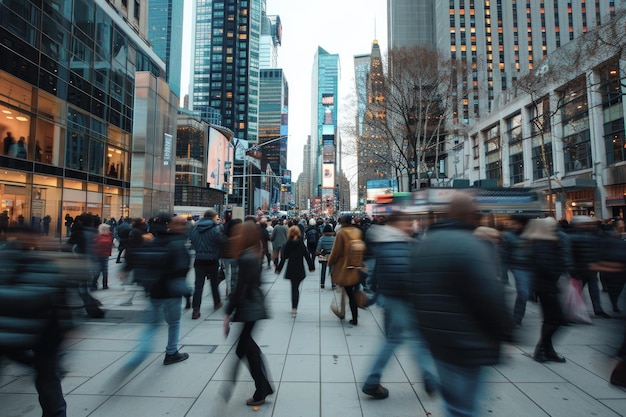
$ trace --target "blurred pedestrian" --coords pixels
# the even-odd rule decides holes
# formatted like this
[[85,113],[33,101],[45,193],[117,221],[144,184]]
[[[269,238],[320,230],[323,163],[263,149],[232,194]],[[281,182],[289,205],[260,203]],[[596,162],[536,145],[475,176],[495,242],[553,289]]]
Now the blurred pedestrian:
[[127,253],[127,264],[130,268],[125,268],[122,277],[131,271],[144,276],[143,284],[149,296],[151,306],[146,315],[146,326],[141,337],[141,345],[134,357],[130,360],[129,365],[136,365],[144,360],[151,347],[153,337],[157,334],[162,314],[168,326],[168,335],[163,364],[168,365],[184,361],[190,357],[188,353],[179,352],[179,341],[182,311],[182,297],[191,294],[191,289],[186,283],[186,278],[191,262],[191,257],[186,246],[187,237],[186,220],[182,217],[176,216],[160,215],[153,225],[154,238],[149,243],[149,249],[146,249],[148,242]]
[[93,252],[99,269],[95,272],[91,286],[93,291],[98,288],[98,282],[100,274],[102,274],[102,289],[108,289],[108,265],[109,259],[112,253],[113,237],[108,224],[103,223],[98,226],[98,233],[93,238]]
[[[247,360],[250,372],[255,384],[255,393],[245,403],[250,406],[256,406],[264,404],[267,396],[273,393],[273,389],[268,379],[267,373],[260,348],[253,338],[252,333],[257,321],[268,317],[264,301],[264,297],[260,287],[261,281],[262,258],[263,254],[259,244],[261,238],[259,227],[253,222],[247,221],[234,226],[234,238],[233,255],[239,265],[239,273],[235,289],[227,305],[223,325],[225,336],[229,334],[231,322],[243,322],[243,328],[236,349],[237,357],[241,360],[244,356]],[[234,374],[232,380],[236,380]]]
[[296,225],[289,228],[287,237],[287,241],[284,246],[282,252],[281,260],[275,271],[278,275],[282,270],[286,261],[287,266],[284,278],[291,281],[291,293],[292,317],[296,317],[300,294],[300,286],[306,275],[304,263],[305,261],[310,272],[315,271],[314,263],[310,256],[302,238],[301,229]]
[[410,269],[412,247],[418,243],[412,238],[413,230],[413,220],[411,216],[400,212],[391,212],[384,225],[373,225],[369,227],[367,243],[375,257],[374,270],[370,272],[370,289],[378,294],[377,301],[384,309],[384,329],[385,339],[372,366],[368,376],[362,388],[363,392],[377,399],[388,398],[389,390],[380,384],[382,373],[394,352],[404,341],[411,344],[412,352],[420,367],[427,394],[433,394],[437,387],[432,356],[422,337],[410,304],[405,297],[405,285],[415,278]]
[[43,252],[37,250],[37,235],[32,230],[19,228],[10,232],[12,238],[0,247],[0,270],[0,323],[0,357],[6,357],[33,368],[35,372],[34,380],[43,417],[66,417],[67,407],[63,394],[59,372],[59,360],[63,341],[67,332],[73,324],[68,303],[68,292],[70,285],[70,278],[66,272],[60,270],[55,261],[55,256],[60,256],[60,252]]
[[489,243],[473,235],[477,218],[476,207],[468,194],[458,193],[453,196],[447,213],[429,227],[424,237],[411,253],[411,270],[415,277],[405,287],[408,299],[417,315],[420,329],[432,352],[439,378],[439,386],[448,416],[475,416],[483,367],[499,363],[501,341],[511,339],[512,324],[505,301],[503,284],[498,278],[499,266],[493,256],[493,250]]
[[513,318],[515,325],[520,326],[525,313],[527,303],[530,296],[533,291],[533,279],[531,258],[530,260],[528,253],[522,245],[521,236],[530,218],[522,215],[512,216],[510,222],[509,229],[502,234],[500,250],[501,261],[503,265],[503,273],[511,271],[515,280],[516,292],[516,297],[513,310]]
[[64,217],[65,222],[64,224],[66,228],[66,237],[70,237],[71,233],[71,228],[73,224],[74,219],[73,218],[69,213],[66,213],[65,218]]
[[[325,285],[327,266],[327,259],[331,252],[335,241],[335,235],[332,225],[328,224],[324,226],[322,235],[318,241],[316,249],[316,253],[318,256],[318,260],[320,264],[320,288],[324,289]],[[335,284],[333,282],[332,286],[333,290],[335,288]]]
[[212,294],[214,310],[217,310],[223,306],[219,291],[219,279],[218,275],[219,261],[222,256],[222,248],[227,242],[227,238],[224,233],[222,224],[218,220],[218,213],[210,208],[204,213],[204,217],[198,221],[192,230],[190,236],[191,244],[195,251],[195,259],[194,263],[195,275],[195,284],[192,303],[192,319],[198,319],[201,315],[200,310],[204,287],[204,283],[207,278],[210,282]]
[[273,229],[270,240],[272,244],[272,255],[274,266],[277,267],[281,256],[283,246],[287,240],[287,232],[288,228],[286,225],[286,220],[282,219],[279,219],[274,226]]
[[561,275],[566,272],[563,249],[556,232],[556,221],[551,217],[539,219],[533,219],[529,221],[521,237],[529,247],[529,256],[533,263],[534,287],[542,310],[543,320],[540,339],[536,346],[533,357],[537,362],[544,362],[548,361],[561,363],[565,362],[565,358],[557,354],[553,346],[553,336],[559,328],[566,323],[559,297],[558,281]]
[[120,219],[117,227],[118,249],[116,263],[121,263],[121,258],[122,254],[127,247],[129,239],[130,233],[132,230],[131,221],[128,217],[124,219]]

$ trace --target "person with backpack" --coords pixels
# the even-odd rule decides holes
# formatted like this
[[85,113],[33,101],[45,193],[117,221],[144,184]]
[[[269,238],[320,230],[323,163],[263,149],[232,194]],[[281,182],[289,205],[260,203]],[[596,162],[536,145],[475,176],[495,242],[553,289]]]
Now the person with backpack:
[[360,284],[360,271],[364,266],[363,262],[365,251],[365,245],[362,239],[362,234],[361,230],[353,225],[352,220],[352,215],[348,214],[341,217],[340,222],[341,226],[337,232],[335,242],[328,258],[328,267],[331,268],[331,277],[334,283],[342,287],[348,297],[350,309],[352,314],[352,319],[349,323],[355,326],[358,324],[358,309],[355,292]]
[[[318,260],[320,264],[320,288],[323,289],[325,288],[325,284],[327,265],[327,260],[328,256],[331,252],[335,241],[335,234],[332,225],[328,224],[324,226],[323,233],[318,242],[316,249],[316,253],[318,256]],[[335,288],[335,284],[333,282],[332,286],[333,290]]]
[[309,254],[312,259],[315,259],[318,241],[321,235],[318,228],[317,223],[312,217],[309,221],[308,226],[305,232],[307,247]]
[[219,291],[219,278],[218,274],[219,266],[219,261],[222,256],[222,248],[227,244],[228,239],[224,232],[223,226],[218,219],[218,214],[215,210],[209,209],[204,213],[204,217],[198,221],[190,235],[191,244],[195,251],[195,259],[194,263],[195,277],[195,285],[192,303],[192,319],[197,319],[201,316],[200,309],[205,279],[210,280],[214,309],[217,310],[223,306]]
[[288,239],[283,248],[283,252],[281,260],[275,271],[278,275],[281,271],[286,261],[289,261],[285,275],[285,279],[290,279],[291,285],[292,317],[296,318],[300,292],[300,285],[302,281],[306,276],[303,261],[306,261],[310,272],[314,272],[315,268],[313,260],[310,256],[308,251],[304,244],[299,226],[295,225],[289,228],[288,233]]

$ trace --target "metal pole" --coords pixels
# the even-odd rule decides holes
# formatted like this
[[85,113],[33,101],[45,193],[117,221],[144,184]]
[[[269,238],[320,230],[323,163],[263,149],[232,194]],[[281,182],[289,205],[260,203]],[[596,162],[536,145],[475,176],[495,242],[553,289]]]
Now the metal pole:
[[244,217],[247,213],[246,207],[247,191],[247,154],[245,148],[244,150],[243,175],[243,180],[242,184],[243,188],[242,201],[242,206],[244,214]]

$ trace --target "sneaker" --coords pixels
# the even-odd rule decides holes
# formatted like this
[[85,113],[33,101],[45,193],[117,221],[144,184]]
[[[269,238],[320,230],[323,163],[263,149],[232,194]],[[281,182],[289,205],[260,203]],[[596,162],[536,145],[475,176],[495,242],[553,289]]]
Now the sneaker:
[[297,317],[297,309],[292,309],[291,314],[293,318]]
[[389,395],[389,390],[381,385],[382,384],[376,384],[378,385],[370,386],[364,386],[362,390],[365,394],[369,395],[376,399],[384,399],[388,397]]
[[181,353],[177,351],[176,353],[170,355],[166,354],[164,360],[163,365],[168,365],[176,363],[181,362],[189,358],[189,354],[187,353]]

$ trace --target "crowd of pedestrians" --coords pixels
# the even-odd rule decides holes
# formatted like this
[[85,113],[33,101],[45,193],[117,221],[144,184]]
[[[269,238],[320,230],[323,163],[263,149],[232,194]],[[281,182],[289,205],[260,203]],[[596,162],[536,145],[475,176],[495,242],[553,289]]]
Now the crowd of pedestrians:
[[[391,392],[381,384],[383,372],[394,352],[402,343],[410,346],[428,395],[440,394],[449,416],[474,416],[484,367],[499,363],[503,344],[514,340],[516,327],[522,327],[528,301],[540,303],[543,322],[532,358],[538,362],[566,363],[566,358],[558,353],[552,340],[562,326],[570,324],[561,293],[563,283],[578,282],[577,289],[587,287],[595,318],[611,319],[601,304],[600,291],[608,291],[613,313],[620,313],[620,295],[626,281],[626,246],[622,221],[601,222],[589,216],[576,216],[568,222],[547,217],[515,215],[496,228],[483,224],[469,195],[458,193],[452,200],[448,210],[424,231],[412,215],[398,210],[373,220],[347,214],[337,219],[314,216],[269,218],[265,215],[236,219],[228,209],[221,215],[211,208],[196,222],[179,216],[161,215],[149,220],[141,218],[100,219],[92,215],[66,216],[67,236],[64,252],[88,262],[72,283],[49,288],[56,296],[55,308],[63,309],[67,288],[78,291],[88,314],[95,318],[104,316],[91,292],[109,288],[108,262],[112,256],[123,265],[121,279],[142,285],[151,300],[139,347],[127,365],[134,368],[146,358],[162,316],[168,328],[163,364],[170,365],[187,360],[190,354],[180,351],[179,340],[183,308],[192,308],[191,320],[202,317],[205,283],[208,279],[213,311],[224,309],[224,334],[229,334],[232,322],[244,323],[236,346],[237,364],[245,360],[256,387],[246,404],[259,407],[273,391],[261,351],[254,337],[257,322],[269,317],[259,278],[265,266],[291,282],[291,316],[296,320],[302,282],[319,264],[319,288],[323,291],[328,287],[342,298],[341,306],[335,313],[342,321],[345,317],[344,294],[348,300],[351,326],[358,326],[359,309],[376,302],[383,310],[385,339],[368,372],[361,391],[375,399],[386,399]],[[39,337],[24,334],[22,343],[7,347],[9,338],[0,334],[0,354],[33,366],[37,372],[37,386],[44,414],[64,416],[66,408],[57,374],[59,347],[67,327],[63,314],[54,315],[57,322],[42,316]],[[14,253],[2,266],[14,278],[0,280],[3,290],[19,281],[18,276],[32,272],[20,251],[33,249],[32,235],[21,231],[12,237],[10,229],[2,249]],[[614,370],[611,383],[626,386],[626,367],[622,363]],[[505,285],[514,286],[516,293],[512,306],[505,301]],[[191,287],[185,279],[192,267],[194,279]],[[626,360],[626,335],[619,355]],[[37,274],[56,274],[54,267],[44,271],[39,268]],[[220,281],[226,280],[225,298],[220,293]],[[0,319],[11,314],[0,304]]]

